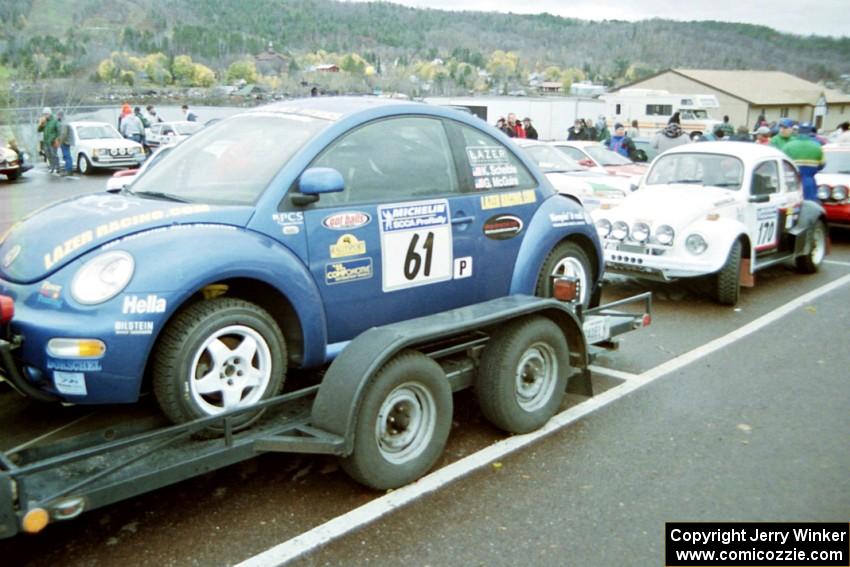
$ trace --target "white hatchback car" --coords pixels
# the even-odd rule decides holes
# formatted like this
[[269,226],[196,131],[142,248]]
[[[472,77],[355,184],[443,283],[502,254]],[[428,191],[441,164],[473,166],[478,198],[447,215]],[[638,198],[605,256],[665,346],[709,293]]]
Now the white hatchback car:
[[168,145],[174,145],[182,141],[203,128],[203,124],[197,122],[187,121],[172,121],[172,122],[153,123],[146,131],[146,145],[152,149]]
[[593,216],[603,244],[607,272],[668,281],[683,277],[712,276],[717,302],[729,305],[737,304],[741,285],[754,286],[754,271],[793,259],[799,270],[808,273],[816,272],[826,253],[827,234],[824,210],[818,203],[803,200],[799,171],[786,155],[772,147],[742,142],[712,142],[682,146],[663,153],[654,161],[639,190],[629,194],[617,207],[596,209]]
[[142,145],[132,140],[126,139],[111,125],[104,122],[78,121],[69,123],[71,134],[70,140],[71,154],[76,163],[76,167],[81,174],[89,174],[93,168],[112,168],[137,166],[144,161],[145,157]]

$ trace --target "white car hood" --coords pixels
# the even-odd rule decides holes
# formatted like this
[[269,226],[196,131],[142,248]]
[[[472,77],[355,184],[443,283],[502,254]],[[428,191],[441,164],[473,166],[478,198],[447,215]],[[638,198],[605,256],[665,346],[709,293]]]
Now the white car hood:
[[826,184],[832,186],[841,185],[850,186],[850,174],[830,173],[819,173],[815,176],[817,184]]
[[79,140],[77,142],[77,147],[86,148],[105,148],[109,149],[116,148],[125,148],[129,149],[141,146],[136,142],[130,139],[118,138],[99,138],[101,139]]
[[599,216],[613,220],[624,220],[628,222],[639,220],[653,224],[667,224],[675,228],[684,227],[700,217],[725,205],[734,204],[738,192],[720,188],[691,185],[662,185],[660,186],[645,186],[630,194],[612,209],[599,211]]

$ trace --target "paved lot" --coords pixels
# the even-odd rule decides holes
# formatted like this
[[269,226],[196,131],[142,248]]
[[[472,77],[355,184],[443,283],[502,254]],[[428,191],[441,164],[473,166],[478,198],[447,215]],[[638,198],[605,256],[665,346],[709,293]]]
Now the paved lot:
[[[659,565],[662,561],[664,521],[696,520],[847,521],[850,508],[850,428],[846,307],[850,298],[850,232],[834,231],[832,253],[820,273],[807,277],[781,266],[758,276],[758,287],[746,290],[736,310],[714,305],[698,284],[650,285],[620,279],[607,287],[604,299],[616,299],[649,288],[656,294],[653,326],[625,337],[620,350],[599,358],[593,382],[600,395],[592,399],[570,396],[550,434],[510,453],[522,438],[506,438],[483,420],[468,393],[456,395],[455,425],[437,475],[388,496],[368,491],[350,481],[330,458],[269,455],[54,525],[40,536],[0,541],[0,554],[14,565],[125,566],[233,565],[284,543],[248,564],[267,565],[304,551],[294,565]],[[69,422],[72,429],[90,427],[129,412],[134,419],[155,411],[152,399],[135,408],[62,408],[35,404],[0,390],[0,449],[8,449]],[[57,180],[35,170],[17,184],[0,183],[0,232],[23,215],[55,199],[102,190],[107,176]],[[338,526],[361,526],[317,547]],[[445,485],[439,478],[457,473],[459,480]],[[407,497],[413,503],[389,512]]]

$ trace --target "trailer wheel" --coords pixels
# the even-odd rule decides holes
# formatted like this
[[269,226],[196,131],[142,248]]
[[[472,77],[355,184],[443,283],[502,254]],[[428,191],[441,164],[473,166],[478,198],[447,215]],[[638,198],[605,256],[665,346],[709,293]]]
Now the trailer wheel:
[[570,276],[578,279],[578,300],[575,302],[587,307],[590,301],[593,284],[592,274],[589,261],[584,251],[574,242],[561,242],[549,254],[538,276],[535,295],[542,297],[552,297],[554,285],[553,278],[560,276]]
[[353,479],[372,488],[383,490],[398,487],[413,481],[425,474],[435,463],[442,453],[451,427],[453,407],[451,389],[442,368],[433,360],[418,352],[404,351],[390,360],[369,382],[359,409],[355,429],[354,448],[351,455],[342,460],[342,467]]
[[[219,414],[232,409],[247,407],[274,395],[280,390],[286,371],[286,351],[284,338],[273,318],[261,308],[244,300],[232,298],[219,298],[193,304],[176,315],[165,330],[156,351],[153,377],[155,394],[164,413],[174,422],[180,423]],[[244,413],[233,421],[237,428],[247,427],[261,415],[261,411]],[[218,425],[203,432],[204,437],[219,434],[223,429]]]
[[737,240],[732,246],[726,261],[724,265],[716,275],[715,288],[716,298],[719,304],[733,306],[737,304],[740,296],[740,269],[742,250],[741,240]]
[[537,429],[547,422],[558,410],[566,390],[569,364],[569,351],[563,331],[553,321],[541,316],[534,316],[518,320],[497,330],[492,336],[482,355],[475,388],[480,407],[486,418],[497,427],[512,433],[525,433]]
[[808,253],[797,257],[795,262],[798,271],[809,274],[817,272],[826,254],[826,238],[827,230],[825,225],[821,220],[817,220],[807,233],[809,251]]

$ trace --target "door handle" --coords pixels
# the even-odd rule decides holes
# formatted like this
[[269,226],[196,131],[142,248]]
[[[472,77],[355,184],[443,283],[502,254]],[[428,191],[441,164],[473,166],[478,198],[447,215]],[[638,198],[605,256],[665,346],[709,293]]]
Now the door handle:
[[464,215],[464,216],[459,215],[452,218],[452,224],[470,224],[475,220],[475,216],[468,216]]

